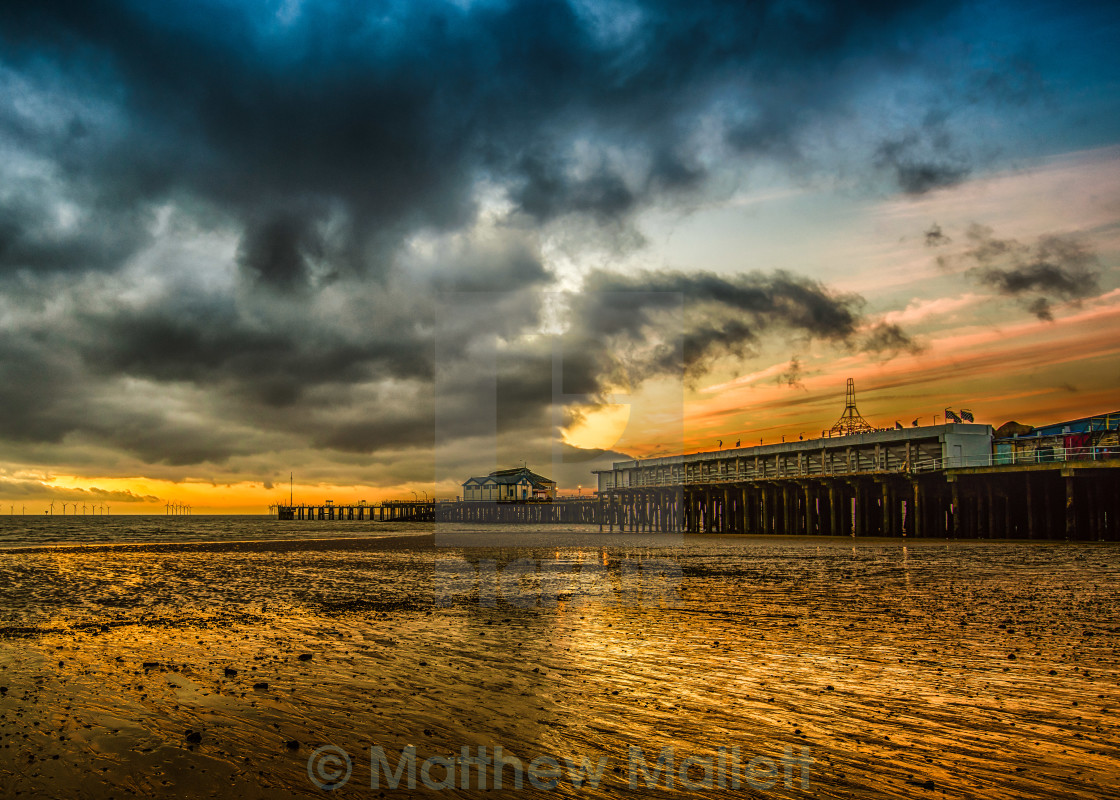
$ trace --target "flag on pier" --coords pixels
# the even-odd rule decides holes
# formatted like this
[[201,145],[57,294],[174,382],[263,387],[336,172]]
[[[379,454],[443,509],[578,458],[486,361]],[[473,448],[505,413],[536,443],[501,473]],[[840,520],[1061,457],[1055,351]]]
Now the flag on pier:
[[945,408],[945,415],[947,420],[951,420],[958,423],[962,422],[961,418],[949,408]]
[[968,422],[974,422],[974,416],[971,411],[966,409],[962,409],[960,413],[961,419]]

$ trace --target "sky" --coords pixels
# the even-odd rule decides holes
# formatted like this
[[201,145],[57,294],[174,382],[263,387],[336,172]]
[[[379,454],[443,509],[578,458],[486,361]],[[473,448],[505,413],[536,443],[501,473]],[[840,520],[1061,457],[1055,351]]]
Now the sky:
[[1120,409],[1120,7],[1076,2],[730,2],[650,0],[495,2],[43,2],[0,5],[0,511],[162,513],[175,502],[201,513],[264,513],[271,503],[456,497],[465,478],[521,463],[558,480],[562,492],[589,493],[596,470],[617,459],[817,436],[841,415],[846,378],[852,377],[861,414],[876,426],[943,421],[945,408],[972,410],[978,422],[1040,424]]

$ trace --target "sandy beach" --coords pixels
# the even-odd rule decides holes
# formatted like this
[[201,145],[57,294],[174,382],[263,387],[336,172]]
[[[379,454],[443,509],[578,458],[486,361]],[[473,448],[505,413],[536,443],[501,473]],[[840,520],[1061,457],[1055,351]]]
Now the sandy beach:
[[[592,531],[573,533],[575,544],[556,546],[550,533],[524,533],[519,548],[478,535],[475,546],[448,547],[417,525],[392,536],[269,541],[20,547],[0,551],[0,783],[5,797],[317,797],[325,793],[314,781],[338,783],[347,756],[349,777],[331,796],[495,796],[493,770],[462,759],[499,748],[527,764],[540,756],[561,765],[553,788],[511,788],[514,770],[506,767],[504,792],[530,796],[1024,797],[1120,797],[1120,739],[1111,723],[1120,700],[1118,551],[1110,545],[715,537],[596,539]],[[393,768],[410,751],[430,781],[372,788],[371,747],[380,747]],[[636,747],[650,769],[667,746],[674,759],[672,789],[631,768]],[[605,764],[600,779],[576,785],[568,764]]]

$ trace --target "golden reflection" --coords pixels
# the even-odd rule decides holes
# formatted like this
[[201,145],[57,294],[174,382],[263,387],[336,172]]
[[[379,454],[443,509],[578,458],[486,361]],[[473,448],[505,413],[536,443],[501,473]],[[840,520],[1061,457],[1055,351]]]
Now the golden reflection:
[[[374,743],[395,756],[412,744],[421,758],[496,744],[525,762],[538,756],[610,759],[603,785],[580,790],[593,798],[628,795],[627,750],[634,745],[651,758],[671,746],[677,763],[725,765],[735,747],[741,764],[808,750],[814,797],[906,795],[916,775],[963,797],[984,774],[986,798],[1022,796],[1021,764],[1041,765],[1031,776],[1037,795],[1094,798],[1118,773],[1115,745],[1102,678],[1120,669],[1107,612],[1115,554],[1107,548],[1002,543],[997,558],[976,543],[908,543],[904,549],[815,542],[802,546],[725,538],[682,548],[466,549],[443,552],[382,542],[350,550],[258,546],[109,548],[0,554],[6,633],[0,653],[0,736],[13,744],[21,769],[4,772],[5,790],[30,796],[65,795],[39,760],[77,765],[89,795],[193,793],[247,796],[307,794],[307,758],[324,742],[364,755]],[[728,784],[703,790],[704,797],[742,796]],[[441,581],[463,578],[450,592]]]

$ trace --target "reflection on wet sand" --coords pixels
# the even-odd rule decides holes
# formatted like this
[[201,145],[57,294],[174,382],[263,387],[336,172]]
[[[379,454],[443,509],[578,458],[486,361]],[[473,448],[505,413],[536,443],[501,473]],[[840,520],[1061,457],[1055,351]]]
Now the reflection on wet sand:
[[[853,797],[1116,797],[1120,751],[1111,720],[1118,698],[1117,558],[1114,546],[964,542],[900,542],[701,537],[668,543],[649,536],[602,547],[593,536],[558,549],[545,534],[526,534],[522,546],[434,547],[431,536],[325,542],[42,549],[0,554],[0,779],[7,797],[213,796],[262,797],[322,796],[308,777],[308,759],[321,745],[336,745],[352,758],[352,777],[339,796],[370,794],[370,746],[380,746],[393,764],[410,744],[418,760],[500,747],[515,758],[608,759],[600,785],[576,787],[565,778],[553,792],[524,783],[525,796],[659,796],[665,791],[629,786],[628,748],[639,747],[651,764],[664,747],[692,763],[683,776],[702,780],[704,760],[723,765],[734,747],[739,763],[804,752],[810,788],[778,778],[768,790],[712,785],[702,796]],[[468,788],[416,789],[418,796],[475,797],[486,794],[472,780]]]

